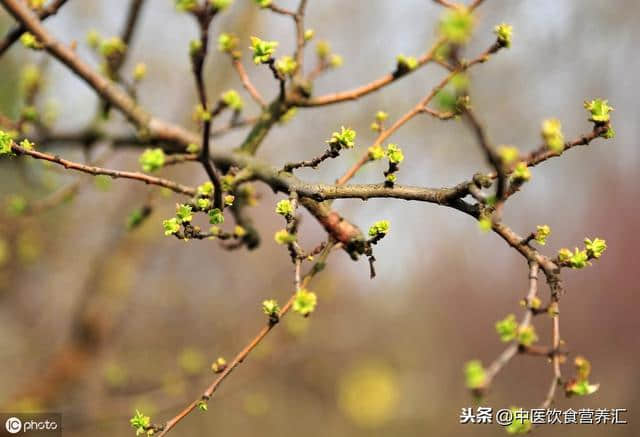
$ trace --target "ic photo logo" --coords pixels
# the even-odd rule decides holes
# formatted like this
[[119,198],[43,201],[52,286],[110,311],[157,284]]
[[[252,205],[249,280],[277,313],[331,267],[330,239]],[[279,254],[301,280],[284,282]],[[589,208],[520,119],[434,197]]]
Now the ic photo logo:
[[5,428],[7,432],[11,434],[15,434],[19,433],[22,429],[22,422],[19,418],[15,417],[11,417],[6,420],[5,424]]

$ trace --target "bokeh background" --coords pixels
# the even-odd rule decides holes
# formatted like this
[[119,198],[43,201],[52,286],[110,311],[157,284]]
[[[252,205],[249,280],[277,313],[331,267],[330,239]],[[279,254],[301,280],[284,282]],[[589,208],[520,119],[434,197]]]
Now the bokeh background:
[[[29,159],[0,163],[0,195],[8,203],[16,194],[33,203],[80,179],[78,193],[66,204],[26,218],[4,213],[0,226],[0,403],[3,409],[58,411],[64,413],[65,435],[131,435],[128,419],[136,407],[160,424],[197,396],[213,377],[208,365],[218,356],[231,358],[263,324],[259,303],[269,297],[284,301],[293,287],[289,254],[270,237],[283,223],[272,211],[278,197],[260,185],[261,203],[250,211],[264,234],[258,251],[224,251],[212,240],[186,243],[162,235],[161,220],[171,216],[178,197],[155,196],[153,213],[143,226],[129,233],[125,225],[128,214],[145,203],[153,190],[130,181],[107,182],[64,173]],[[526,291],[527,264],[495,235],[482,233],[470,218],[447,208],[393,200],[337,201],[334,207],[363,228],[384,217],[392,222],[392,232],[376,249],[378,277],[370,281],[366,261],[352,262],[345,253],[336,253],[311,288],[319,294],[319,307],[310,320],[290,315],[221,388],[205,413],[195,412],[174,431],[179,435],[346,436],[497,435],[497,426],[459,425],[460,408],[473,405],[461,374],[464,362],[475,357],[488,365],[503,348],[492,324],[512,312],[521,315],[518,303]],[[479,10],[475,37],[464,53],[470,58],[493,42],[492,27],[503,21],[514,25],[514,46],[471,72],[473,103],[493,142],[530,150],[538,145],[541,119],[560,117],[567,139],[590,130],[582,101],[603,96],[614,106],[615,140],[594,142],[533,169],[533,180],[507,204],[504,220],[523,236],[543,222],[554,230],[545,253],[579,245],[585,236],[606,238],[609,248],[604,257],[586,270],[563,272],[567,291],[561,302],[561,332],[572,357],[582,353],[593,362],[592,381],[602,383],[598,393],[588,398],[558,399],[557,408],[627,408],[628,425],[547,427],[536,432],[550,436],[638,436],[640,381],[638,254],[639,135],[636,82],[640,69],[638,56],[640,3],[632,0],[533,1],[487,0]],[[318,79],[315,94],[347,89],[391,72],[396,54],[420,55],[434,40],[441,8],[428,0],[370,1],[310,0],[306,24],[346,59],[343,67]],[[301,110],[290,123],[271,132],[258,154],[276,164],[317,156],[331,132],[344,123],[358,130],[358,150],[300,175],[309,180],[332,181],[375,139],[368,127],[376,110],[383,109],[395,120],[432,88],[444,74],[442,67],[430,66],[364,99],[326,108]],[[166,0],[148,0],[123,73],[129,76],[136,62],[146,62],[149,73],[137,92],[141,103],[158,116],[195,128],[190,113],[196,101],[187,53],[188,41],[197,35],[196,24]],[[429,186],[453,185],[487,166],[466,125],[417,117],[393,137],[408,156],[399,175],[402,183]],[[47,70],[47,85],[37,103],[58,106],[57,132],[80,130],[92,121],[98,101],[91,90],[54,60],[16,46],[0,62],[0,107],[4,115],[15,116],[23,104],[18,85],[21,68],[32,62]],[[59,39],[79,41],[77,52],[94,65],[100,63],[84,42],[89,29],[107,36],[120,34],[129,1],[72,1],[45,24]],[[485,404],[496,408],[540,405],[551,379],[551,366],[541,358],[516,357],[497,379]],[[280,41],[279,54],[291,52],[293,27],[289,19],[258,9],[251,0],[239,0],[214,22],[213,33],[236,31],[245,47],[251,34]],[[205,67],[211,97],[241,85],[227,58],[215,53]],[[257,87],[270,98],[278,89],[267,69],[252,66],[245,49],[244,62]],[[193,186],[206,178],[196,164],[163,170],[162,174]],[[120,149],[103,164],[111,168],[138,169],[138,149]],[[325,237],[316,222],[305,215],[302,230],[304,244],[315,245]],[[230,151],[247,132],[240,130],[216,140],[213,147]],[[356,177],[359,182],[379,181],[383,168],[373,164]],[[61,144],[54,152],[78,161],[86,158],[79,148]],[[103,127],[113,132],[132,132],[117,114]],[[535,319],[542,343],[549,343],[548,319]],[[13,20],[0,10],[0,28],[9,29]],[[245,93],[247,116],[258,112]],[[295,8],[294,0],[278,0],[280,5]],[[315,62],[310,46],[306,65]],[[90,154],[100,157],[104,145]]]

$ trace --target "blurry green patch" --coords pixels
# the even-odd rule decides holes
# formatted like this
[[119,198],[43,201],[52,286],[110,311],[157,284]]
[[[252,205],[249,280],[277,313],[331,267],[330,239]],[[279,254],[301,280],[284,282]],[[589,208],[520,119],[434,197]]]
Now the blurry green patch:
[[26,230],[20,234],[17,241],[17,251],[20,261],[26,264],[33,263],[40,257],[43,247],[42,240],[39,234],[31,230]]
[[105,175],[99,175],[95,177],[94,176],[94,181],[95,187],[99,190],[106,192],[110,189],[112,185],[112,181],[110,177]]
[[308,331],[309,325],[309,318],[293,317],[288,317],[284,319],[284,326],[288,333],[294,336],[299,337],[304,335]]
[[396,411],[399,397],[399,388],[396,374],[390,366],[379,362],[364,361],[356,365],[343,374],[339,382],[338,393],[338,405],[343,414],[357,425],[366,428],[376,428],[386,423],[393,418]]
[[109,387],[118,388],[124,386],[128,380],[128,376],[125,368],[119,364],[115,362],[110,362],[105,366],[104,371],[104,375],[105,381]]
[[243,407],[246,414],[253,416],[263,416],[269,412],[270,408],[269,400],[263,393],[259,392],[254,392],[246,395],[243,401]]
[[188,347],[183,349],[178,358],[178,362],[180,366],[183,371],[189,374],[196,374],[200,372],[204,369],[206,365],[206,361],[204,355],[198,350],[192,347]]

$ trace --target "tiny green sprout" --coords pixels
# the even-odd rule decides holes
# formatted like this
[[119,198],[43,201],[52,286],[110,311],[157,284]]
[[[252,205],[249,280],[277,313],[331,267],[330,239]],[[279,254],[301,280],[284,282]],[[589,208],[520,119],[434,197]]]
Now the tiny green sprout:
[[396,57],[397,65],[398,70],[406,72],[414,70],[418,66],[418,62],[415,57],[408,57],[401,54]]
[[304,316],[308,316],[310,314],[314,311],[317,304],[317,297],[315,293],[302,288],[297,291],[292,305],[292,309],[296,312]]
[[615,138],[616,133],[614,129],[610,126],[606,129],[606,130],[601,136],[606,139],[610,139]]
[[344,61],[343,57],[337,54],[332,54],[329,58],[329,66],[332,68],[338,68],[342,66],[344,62]]
[[464,367],[465,383],[467,387],[472,390],[475,390],[483,388],[486,380],[486,372],[480,360],[471,360],[466,363]]
[[502,342],[507,342],[511,341],[515,339],[518,333],[518,324],[514,314],[509,314],[505,319],[497,321],[495,324],[495,328]]
[[205,182],[199,186],[197,188],[198,195],[206,197],[211,197],[214,191],[214,186],[212,182],[211,181],[207,181]]
[[573,382],[567,385],[566,390],[570,395],[586,396],[595,393],[599,388],[599,384],[589,384],[589,382],[585,380],[586,381]]
[[568,262],[572,255],[572,251],[566,248],[561,248],[558,252],[558,260],[561,262]]
[[197,0],[175,0],[175,5],[176,9],[180,11],[187,12],[193,11],[197,8],[198,4]]
[[147,428],[151,427],[151,420],[149,416],[146,416],[139,411],[137,409],[135,415],[130,419],[130,423],[133,428],[136,429],[136,436],[144,434],[147,432]]
[[375,132],[379,132],[383,129],[382,128],[380,124],[376,122],[372,122],[370,126],[371,130],[372,130]]
[[235,196],[229,194],[224,196],[224,202],[225,206],[232,206],[235,200]]
[[439,28],[440,34],[449,41],[455,44],[465,44],[470,39],[474,25],[474,18],[470,10],[463,7],[452,9],[448,9],[441,20]]
[[543,246],[546,245],[546,241],[548,237],[551,233],[551,228],[547,225],[537,225],[536,230],[534,238],[537,243]]
[[507,165],[510,165],[516,162],[519,158],[520,154],[518,148],[513,146],[501,146],[498,150],[498,154],[502,162]]
[[11,135],[5,132],[0,130],[0,156],[12,154],[12,150],[13,140]]
[[303,37],[305,42],[307,42],[314,38],[315,33],[313,29],[306,29],[304,32]]
[[233,2],[233,0],[210,0],[210,4],[217,10],[220,11],[227,9]]
[[39,50],[43,47],[42,45],[33,34],[29,32],[24,32],[20,38],[20,42],[22,43],[24,47],[35,50]]
[[556,153],[561,153],[564,149],[564,136],[562,132],[562,127],[561,123],[558,119],[552,118],[543,121],[541,131],[543,139],[549,149]]
[[98,49],[101,43],[101,37],[99,33],[94,29],[91,29],[87,34],[86,39],[88,46],[93,49]]
[[242,99],[238,93],[232,89],[221,94],[220,99],[224,104],[230,108],[235,111],[240,111],[243,107],[244,104]]
[[497,37],[498,43],[503,47],[509,48],[511,46],[513,29],[512,26],[504,23],[494,26],[494,32]]
[[210,224],[217,225],[224,223],[224,216],[222,212],[219,208],[214,208],[208,212]]
[[219,357],[212,363],[211,368],[214,373],[219,373],[225,370],[227,366],[227,364],[226,360],[222,357]]
[[180,221],[175,217],[163,221],[163,225],[164,231],[165,236],[173,235],[177,233],[180,229]]
[[383,111],[377,111],[375,115],[375,117],[376,121],[381,122],[385,121],[388,118],[389,114]]
[[294,210],[293,206],[290,200],[288,199],[281,199],[277,204],[275,210],[276,213],[285,217],[289,217],[293,216]]
[[505,427],[505,431],[510,435],[515,435],[526,434],[530,432],[532,428],[532,423],[527,417],[528,415],[526,411],[516,407],[511,407],[511,423]]
[[538,337],[532,324],[527,326],[520,326],[517,331],[517,337],[518,343],[524,346],[530,346],[538,340]]
[[493,225],[491,217],[485,216],[487,215],[482,215],[478,220],[478,225],[479,229],[483,232],[488,232],[492,229]]
[[277,231],[274,236],[274,240],[279,244],[283,245],[292,243],[296,241],[296,235],[289,233],[287,230],[283,229],[278,231]]
[[191,57],[194,57],[199,54],[202,50],[202,41],[198,39],[194,39],[189,41],[189,53]]
[[137,208],[131,212],[128,216],[126,222],[126,227],[128,230],[132,230],[136,228],[142,224],[144,220],[146,215],[142,208]]
[[220,178],[221,186],[222,190],[225,191],[230,191],[232,187],[234,180],[234,176],[231,174],[226,174]]
[[262,301],[262,311],[267,315],[271,317],[278,316],[278,315],[280,311],[280,307],[278,303],[275,299],[271,299],[267,300]]
[[385,176],[385,180],[389,183],[394,184],[397,180],[397,174],[395,173],[389,173]]
[[199,209],[200,208],[202,210],[207,210],[211,207],[212,203],[210,199],[206,198],[198,198],[196,202]]
[[133,77],[136,82],[138,82],[145,78],[147,74],[147,68],[146,64],[142,63],[137,63],[134,68],[133,73]]
[[404,160],[404,156],[402,150],[395,144],[387,144],[386,154],[390,162],[394,164],[399,164]]
[[589,264],[589,257],[586,250],[580,250],[576,247],[574,253],[569,252],[571,254],[567,260],[571,268],[577,269],[581,269],[585,267]]
[[228,33],[221,33],[218,38],[218,50],[222,52],[230,53],[237,47],[238,43],[238,39],[235,35]]
[[275,50],[279,43],[275,41],[265,41],[252,35],[251,40],[251,44],[250,48],[253,52],[253,60],[255,64],[266,63],[271,59],[273,54]]
[[165,156],[164,151],[160,148],[153,149],[147,149],[143,152],[139,158],[139,162],[141,165],[143,171],[148,173],[153,172],[163,167],[165,162]]
[[118,37],[112,37],[102,41],[100,47],[100,53],[105,57],[119,56],[124,54],[127,47],[125,43]]
[[255,3],[262,8],[266,8],[270,6],[272,2],[272,0],[254,0]]
[[531,173],[525,161],[521,161],[516,164],[513,170],[513,177],[514,181],[519,182],[519,183],[529,181],[531,178]]
[[333,132],[331,139],[326,142],[332,146],[332,147],[337,149],[344,148],[352,148],[355,144],[356,132],[352,129],[342,126],[340,132]]
[[181,204],[177,204],[176,207],[176,216],[178,220],[182,223],[187,223],[192,221],[193,217],[192,211],[192,207],[189,205]]
[[283,75],[288,76],[293,76],[298,69],[298,65],[294,58],[290,56],[286,55],[280,58],[275,62],[275,66],[278,71]]
[[201,411],[205,412],[208,411],[208,406],[206,401],[204,400],[200,400],[197,404],[197,408]]
[[317,56],[321,59],[326,59],[329,55],[331,51],[331,47],[329,43],[328,42],[323,40],[324,41],[318,41],[316,44],[316,52]]
[[214,225],[210,227],[209,231],[213,238],[214,238],[217,236],[219,236],[222,231],[221,230],[218,226]]
[[385,157],[386,153],[383,147],[379,145],[375,145],[368,148],[369,158],[372,160],[379,160]]
[[191,154],[196,154],[200,152],[200,145],[199,145],[195,143],[189,143],[187,146],[186,151]]
[[593,100],[584,102],[584,107],[589,111],[590,115],[589,120],[597,124],[606,123],[610,121],[610,112],[614,110],[614,108],[608,105],[608,100],[598,99]]
[[245,235],[246,237],[247,232],[245,228],[239,225],[234,226],[234,230],[233,235],[237,238],[243,238]]
[[197,104],[194,110],[194,120],[202,122],[206,122],[210,121],[212,116],[210,111],[203,109],[205,108],[201,105],[203,104]]
[[596,238],[592,240],[588,238],[584,238],[585,248],[589,258],[599,259],[603,253],[607,248],[606,241],[602,239]]
[[390,229],[390,222],[387,220],[381,220],[376,222],[369,228],[368,232],[369,236],[374,237],[378,237],[386,235]]

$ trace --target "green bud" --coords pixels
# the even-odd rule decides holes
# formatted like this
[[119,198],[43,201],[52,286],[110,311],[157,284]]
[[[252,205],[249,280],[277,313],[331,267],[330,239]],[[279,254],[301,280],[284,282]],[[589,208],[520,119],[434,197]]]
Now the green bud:
[[296,236],[292,234],[290,234],[287,230],[283,229],[278,231],[277,231],[274,236],[274,240],[279,244],[284,245],[292,243],[296,241]]
[[588,238],[584,238],[585,248],[588,256],[591,258],[599,259],[604,251],[607,249],[606,241],[602,239],[596,238],[592,240]]
[[464,368],[465,380],[467,388],[474,390],[483,388],[485,383],[486,378],[486,374],[485,370],[482,365],[481,361],[477,360],[471,360],[465,364]]
[[278,46],[278,42],[274,41],[264,41],[259,38],[253,36],[249,38],[251,39],[251,44],[250,48],[253,52],[253,60],[255,64],[265,63],[269,61],[274,53],[277,46]]
[[147,428],[151,427],[151,420],[149,416],[144,415],[139,411],[137,409],[135,415],[130,419],[130,423],[132,427],[136,430],[136,436],[147,433]]
[[497,37],[498,43],[502,46],[508,48],[511,46],[513,29],[512,30],[512,26],[504,23],[501,24],[494,27],[494,32]]
[[411,71],[418,67],[418,62],[415,57],[407,57],[401,54],[396,57],[397,65],[398,70],[405,71]]
[[538,337],[532,324],[527,326],[523,326],[519,327],[517,333],[517,337],[518,343],[524,346],[530,346],[538,340]]
[[340,132],[334,132],[330,140],[327,140],[327,143],[334,147],[338,149],[343,148],[352,148],[355,144],[356,132],[352,129],[342,126]]
[[315,33],[313,29],[306,29],[303,36],[305,41],[309,41],[313,38]]
[[368,151],[369,155],[369,158],[373,160],[379,160],[385,157],[386,153],[383,147],[379,145],[375,145],[377,146],[373,146],[369,147]]
[[175,0],[175,6],[177,10],[185,12],[189,12],[193,11],[198,7],[198,3],[197,0]]
[[293,216],[294,210],[293,206],[290,200],[288,199],[283,199],[278,202],[274,211],[278,214],[286,217],[290,217]]
[[5,132],[0,130],[0,156],[7,155],[12,155],[13,153],[12,154],[13,139],[11,135]]
[[605,123],[610,121],[610,112],[614,110],[614,108],[608,105],[608,101],[601,99],[595,99],[593,100],[584,102],[584,107],[589,111],[590,115],[589,120],[596,123]]
[[317,297],[315,293],[304,289],[299,289],[296,293],[292,306],[292,310],[304,316],[308,316],[310,314],[314,311],[317,304]]
[[224,10],[230,6],[233,2],[233,0],[209,0],[211,5],[217,10],[219,11]]
[[214,208],[208,212],[210,224],[217,225],[224,223],[224,217],[222,211],[218,208]]
[[125,43],[118,37],[112,37],[102,41],[100,47],[100,51],[102,55],[107,58],[114,56],[119,56],[124,54],[127,47]]
[[180,224],[179,220],[175,217],[167,220],[164,220],[163,223],[164,232],[165,236],[167,236],[175,234],[180,230]]
[[386,235],[390,229],[390,222],[387,220],[381,220],[376,222],[370,227],[368,232],[369,236],[373,237],[382,236]]
[[218,39],[218,47],[219,51],[224,52],[230,53],[237,47],[238,43],[238,39],[235,35],[227,33],[221,33]]
[[139,162],[141,165],[143,171],[148,173],[153,172],[163,167],[165,162],[165,156],[164,151],[160,148],[153,149],[147,149],[143,152],[139,158]]
[[502,162],[507,165],[511,165],[518,160],[520,155],[519,151],[517,147],[509,146],[501,146],[498,150],[498,154]]
[[42,49],[42,45],[33,34],[29,32],[26,32],[21,35],[20,40],[24,47],[31,49],[36,50]]
[[207,181],[205,182],[199,186],[197,188],[198,195],[205,197],[211,197],[214,191],[214,186],[212,182],[211,181]]
[[441,20],[439,30],[441,35],[449,41],[456,44],[464,44],[469,41],[474,27],[474,17],[468,9],[463,7],[452,9],[448,9]]
[[189,205],[181,204],[177,204],[176,207],[176,216],[181,223],[184,223],[191,222],[193,218],[192,209],[193,208]]
[[221,94],[220,99],[222,102],[230,108],[235,111],[240,111],[243,107],[243,101],[239,94],[235,90],[231,89]]
[[395,144],[388,144],[387,147],[386,154],[390,162],[394,164],[399,164],[404,160],[404,156],[402,150]]
[[285,55],[278,59],[275,63],[276,68],[282,75],[287,76],[293,76],[298,68],[298,64],[291,56]]
[[273,0],[254,0],[255,3],[262,8],[265,8],[271,5],[272,1]]
[[521,183],[531,180],[531,174],[525,161],[521,161],[516,164],[513,170],[513,174],[512,174],[514,181]]
[[541,245],[546,245],[546,240],[551,233],[551,228],[547,225],[538,225],[536,231],[534,239],[537,242]]
[[564,150],[564,136],[561,129],[562,127],[559,119],[545,119],[542,124],[542,136],[547,146],[554,152],[559,153]]
[[272,316],[276,316],[278,315],[280,311],[280,307],[278,303],[275,299],[269,299],[271,300],[266,300],[262,302],[262,309],[264,313],[265,314],[271,317]]
[[518,324],[514,314],[509,314],[506,318],[495,323],[495,328],[502,342],[507,342],[511,341],[515,339],[518,333]]

